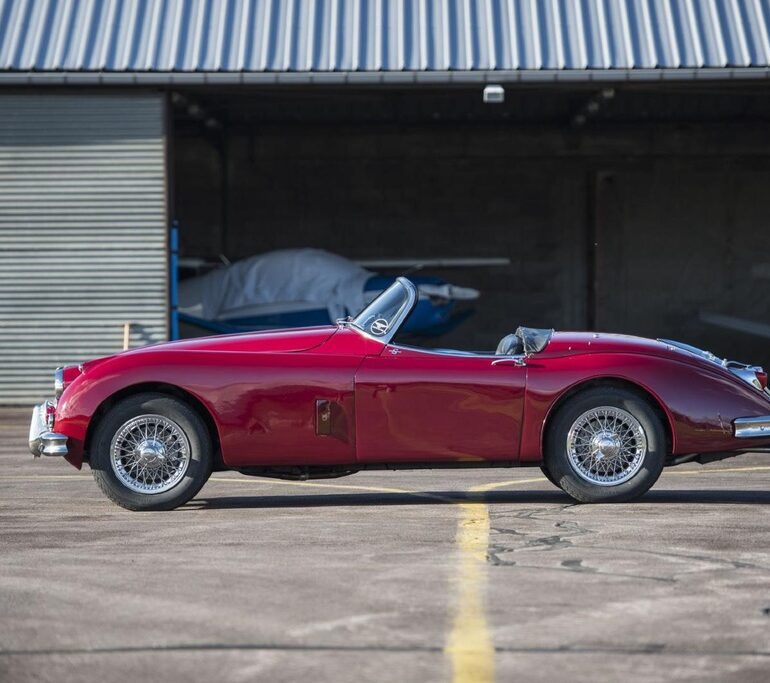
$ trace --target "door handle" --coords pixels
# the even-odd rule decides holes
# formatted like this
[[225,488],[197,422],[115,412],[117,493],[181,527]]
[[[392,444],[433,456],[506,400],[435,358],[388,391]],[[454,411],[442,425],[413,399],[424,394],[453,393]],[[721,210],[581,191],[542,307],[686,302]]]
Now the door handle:
[[509,357],[505,357],[494,360],[491,364],[492,366],[499,365],[513,365],[519,367],[526,366],[527,362],[526,356],[511,356]]

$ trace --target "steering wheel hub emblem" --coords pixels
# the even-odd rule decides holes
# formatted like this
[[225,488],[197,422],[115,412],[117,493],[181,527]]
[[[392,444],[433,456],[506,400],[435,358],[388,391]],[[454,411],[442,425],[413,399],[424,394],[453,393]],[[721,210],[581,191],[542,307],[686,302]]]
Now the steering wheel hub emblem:
[[384,335],[388,330],[388,321],[383,318],[378,318],[372,322],[370,328],[371,332],[375,335],[380,336]]

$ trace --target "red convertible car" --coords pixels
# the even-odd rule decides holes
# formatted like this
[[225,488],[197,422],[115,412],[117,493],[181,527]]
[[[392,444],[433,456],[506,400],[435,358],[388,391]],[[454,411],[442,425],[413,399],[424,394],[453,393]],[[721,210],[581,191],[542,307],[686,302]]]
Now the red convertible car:
[[213,470],[231,469],[250,475],[295,479],[343,476],[367,469],[540,466],[550,481],[581,502],[627,501],[642,495],[658,479],[663,467],[694,460],[704,462],[770,446],[770,397],[763,369],[721,359],[682,343],[607,334],[558,332],[521,327],[503,338],[494,354],[414,348],[393,341],[416,303],[418,294],[410,280],[400,278],[356,316],[329,326],[233,335],[165,343],[59,369],[55,376],[55,398],[34,408],[29,444],[34,455],[62,456],[78,469],[87,461],[105,495],[132,511],[172,509],[195,497]]

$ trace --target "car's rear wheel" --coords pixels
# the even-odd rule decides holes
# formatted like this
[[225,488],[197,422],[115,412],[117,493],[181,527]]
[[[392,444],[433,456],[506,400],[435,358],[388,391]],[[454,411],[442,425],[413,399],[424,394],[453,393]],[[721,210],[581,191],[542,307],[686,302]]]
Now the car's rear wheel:
[[181,400],[160,394],[146,393],[129,397],[114,405],[97,425],[90,449],[90,462],[96,481],[104,493],[117,504],[131,510],[169,510],[184,504],[197,494],[210,475],[212,463],[212,444],[206,425],[197,413]]
[[575,500],[582,502],[625,502],[637,498],[646,492],[660,476],[666,456],[666,439],[661,419],[651,405],[641,396],[632,391],[611,387],[598,387],[578,394],[561,407],[551,422],[547,436],[545,465],[558,485]]

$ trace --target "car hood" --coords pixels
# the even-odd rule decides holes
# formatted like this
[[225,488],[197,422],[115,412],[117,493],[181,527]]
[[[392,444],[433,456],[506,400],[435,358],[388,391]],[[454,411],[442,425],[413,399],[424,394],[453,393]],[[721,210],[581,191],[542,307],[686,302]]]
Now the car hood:
[[337,330],[337,326],[323,326],[319,327],[299,328],[233,334],[189,339],[163,343],[145,347],[128,352],[129,353],[151,353],[155,351],[218,351],[241,352],[295,352],[304,351],[319,346],[330,338]]

